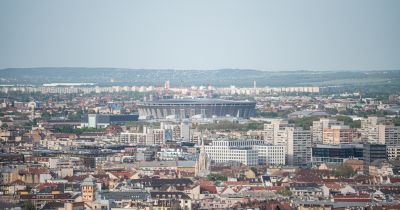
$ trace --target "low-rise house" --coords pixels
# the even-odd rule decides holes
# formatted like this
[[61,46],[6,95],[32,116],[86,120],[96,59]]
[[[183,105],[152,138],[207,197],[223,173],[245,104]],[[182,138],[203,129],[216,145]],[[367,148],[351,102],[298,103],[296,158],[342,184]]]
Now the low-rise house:
[[293,194],[294,196],[301,197],[308,197],[308,198],[312,197],[314,198],[321,197],[323,196],[323,192],[319,185],[315,183],[291,183],[290,186],[290,190]]
[[150,192],[151,198],[152,203],[151,201],[152,206],[158,209],[162,208],[163,209],[176,209],[191,210],[192,208],[192,201],[190,197],[186,194],[182,192],[158,192],[152,191],[154,192]]
[[179,188],[185,189],[185,188],[190,186],[193,185],[193,181],[187,178],[175,179],[167,179],[147,178],[144,178],[140,179],[132,179],[131,181],[132,185],[137,187],[140,188],[148,190],[160,190],[165,189],[170,187]]

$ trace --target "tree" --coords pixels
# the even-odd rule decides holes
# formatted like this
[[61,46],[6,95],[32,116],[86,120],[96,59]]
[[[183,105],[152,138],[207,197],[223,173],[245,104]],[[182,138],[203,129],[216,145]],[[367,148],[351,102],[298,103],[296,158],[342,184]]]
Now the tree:
[[345,125],[348,125],[353,122],[352,118],[347,116],[341,115],[337,116],[336,115],[336,119],[339,121],[343,121]]
[[1,125],[2,130],[3,129],[7,129],[8,128],[8,124],[4,123]]
[[351,129],[352,128],[361,128],[361,121],[360,120],[356,120],[354,121],[350,124]]
[[257,168],[255,167],[251,167],[250,170],[252,170],[256,175],[257,173]]
[[310,117],[306,117],[294,119],[289,121],[289,123],[294,123],[296,126],[301,127],[306,130],[309,130],[313,123],[313,121],[317,121],[321,118],[317,116],[312,116]]
[[207,175],[207,179],[210,181],[227,181],[227,177],[221,174],[214,173],[210,173],[212,174]]
[[276,112],[257,112],[257,116],[269,118],[274,118],[278,117],[278,113]]
[[342,164],[338,166],[337,166],[334,171],[335,176],[339,177],[343,177],[348,178],[352,177],[355,173],[354,169],[349,165],[347,164]]
[[25,210],[35,210],[35,206],[33,205],[31,201],[24,201],[23,205]]
[[400,117],[396,117],[393,119],[393,123],[396,125],[394,126],[400,126]]

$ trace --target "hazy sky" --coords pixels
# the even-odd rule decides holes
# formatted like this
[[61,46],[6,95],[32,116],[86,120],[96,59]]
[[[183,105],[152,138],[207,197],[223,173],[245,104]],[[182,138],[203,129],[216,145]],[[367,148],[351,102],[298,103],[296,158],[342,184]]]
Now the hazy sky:
[[364,70],[383,69],[400,69],[400,1],[370,0],[346,0],[258,1],[254,0],[248,1],[203,0],[195,1],[154,0],[99,1],[79,0],[75,1],[35,0],[0,0],[0,68],[15,67],[42,67],[46,66],[92,67],[194,69],[244,68],[266,70],[296,70],[300,69],[319,70],[331,70],[360,69]]

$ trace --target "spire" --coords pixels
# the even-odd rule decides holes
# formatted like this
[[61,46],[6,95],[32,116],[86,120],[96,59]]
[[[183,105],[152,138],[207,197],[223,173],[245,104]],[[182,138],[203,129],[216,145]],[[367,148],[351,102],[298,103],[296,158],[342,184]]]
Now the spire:
[[200,139],[201,141],[201,147],[200,152],[197,159],[195,169],[195,175],[198,176],[203,177],[207,176],[210,172],[210,160],[205,150],[204,141],[202,134]]
[[201,140],[201,151],[199,152],[204,153],[205,152],[204,143],[203,137],[202,134],[200,138]]

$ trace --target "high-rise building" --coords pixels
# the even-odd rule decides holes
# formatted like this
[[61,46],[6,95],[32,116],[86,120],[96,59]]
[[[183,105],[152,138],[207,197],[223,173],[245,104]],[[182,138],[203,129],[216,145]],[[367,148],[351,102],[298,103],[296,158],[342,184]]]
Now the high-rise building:
[[369,165],[374,161],[377,160],[386,160],[387,158],[386,144],[375,144],[367,143],[365,144],[364,145],[363,155],[365,170],[368,170]]
[[165,143],[165,134],[164,129],[157,129],[149,128],[151,129],[147,129],[146,145],[160,145]]
[[379,132],[378,139],[378,143],[382,144],[386,144],[388,146],[392,147],[396,146],[400,146],[400,126],[388,125],[378,125],[378,134]]
[[287,121],[286,121],[282,119],[272,119],[265,123],[264,126],[264,144],[281,145],[286,146],[287,144],[287,130],[290,126]]
[[323,118],[322,118],[318,121],[313,121],[313,125],[311,126],[312,136],[313,145],[320,144],[324,143],[323,142],[323,132],[325,128],[330,128],[331,126],[338,125],[344,125],[344,123],[335,119]]
[[359,135],[357,129],[350,128],[349,126],[345,126],[341,125],[342,126],[332,126],[329,128],[324,128],[323,133],[323,143],[325,144],[329,144],[333,145],[337,144],[354,143],[359,140]]
[[190,141],[190,130],[191,124],[189,120],[188,119],[184,119],[184,121],[183,119],[180,125],[180,132],[181,140],[186,141]]
[[295,127],[291,127],[293,128],[288,128],[287,137],[288,135],[287,144],[287,157],[288,161],[287,161],[289,165],[302,166],[306,166],[310,164],[311,158],[311,145],[312,147],[311,141],[312,143],[311,136],[311,131],[309,130],[303,130],[303,128]]

